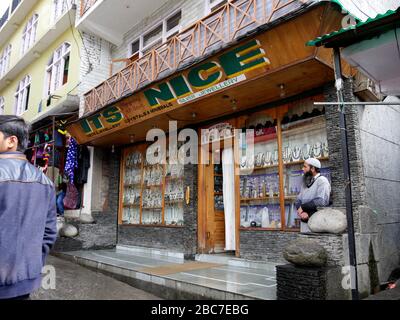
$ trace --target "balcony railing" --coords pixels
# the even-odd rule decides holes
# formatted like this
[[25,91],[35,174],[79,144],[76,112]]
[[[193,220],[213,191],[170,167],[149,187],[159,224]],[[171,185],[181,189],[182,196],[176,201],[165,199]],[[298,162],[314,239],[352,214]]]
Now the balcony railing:
[[84,115],[93,112],[137,90],[154,81],[167,76],[178,68],[183,66],[231,42],[236,38],[261,25],[275,20],[300,7],[306,0],[231,0],[217,10],[181,32],[162,45],[156,47],[139,59],[131,63],[120,71],[84,95],[85,108]]
[[80,15],[81,17],[99,0],[81,0]]

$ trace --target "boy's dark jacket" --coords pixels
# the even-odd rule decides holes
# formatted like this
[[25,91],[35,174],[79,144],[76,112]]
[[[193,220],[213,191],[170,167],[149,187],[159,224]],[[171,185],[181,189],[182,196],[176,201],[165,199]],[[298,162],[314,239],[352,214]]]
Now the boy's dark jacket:
[[17,152],[0,153],[0,299],[12,298],[29,294],[41,286],[41,272],[48,254],[56,239],[57,230],[56,223],[57,219],[56,212],[55,190],[53,184],[42,172],[26,161],[19,159],[2,157],[24,157],[23,153]]

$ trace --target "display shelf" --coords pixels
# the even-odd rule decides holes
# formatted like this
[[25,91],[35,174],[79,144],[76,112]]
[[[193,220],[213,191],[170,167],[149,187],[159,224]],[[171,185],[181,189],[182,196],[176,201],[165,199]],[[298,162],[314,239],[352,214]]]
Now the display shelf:
[[[279,167],[279,164],[275,164],[273,165],[264,166],[260,167],[256,167],[256,166],[252,169],[240,169],[240,171],[241,175],[246,176],[250,176],[252,175],[246,174],[245,173],[245,172],[252,171],[260,171],[268,169],[275,168]],[[297,161],[293,161],[284,163],[284,166],[288,166],[293,165],[303,164],[305,160],[301,160]],[[329,157],[318,157],[320,158],[316,158],[321,161],[325,161],[329,160]]]
[[[247,169],[240,169],[240,173],[250,171],[257,171],[264,170],[272,168],[276,168],[280,165],[276,164],[275,164],[273,165],[264,166],[260,167],[261,166],[257,167],[255,166],[254,168],[250,169],[251,168]],[[242,174],[245,175],[249,175],[247,174]]]
[[[267,197],[249,198],[242,198],[239,200],[245,202],[252,201],[269,200],[279,200],[280,198],[280,196],[274,196],[272,197]],[[296,196],[285,196],[284,199],[287,200],[294,200],[298,197]]]
[[[295,161],[284,163],[284,166],[288,166],[293,165],[303,164],[305,160],[298,160],[300,161]],[[325,161],[329,160],[329,157],[318,157],[320,158],[315,158],[321,161]]]
[[180,199],[176,200],[165,200],[165,204],[167,205],[174,204],[182,204],[184,203],[184,199]]
[[152,227],[169,228],[182,228],[185,226],[181,225],[177,225],[161,224],[134,224],[129,223],[121,225],[124,227]]
[[139,187],[137,186],[141,187],[142,183],[140,182],[138,183],[128,184],[124,184],[123,187],[126,188]]
[[123,204],[123,207],[139,207],[142,205],[138,204]]
[[164,185],[160,184],[162,185],[144,185],[143,187],[146,189],[163,188],[161,187]]
[[183,176],[179,177],[175,177],[166,175],[165,178],[169,181],[182,181],[185,177]]
[[325,128],[324,119],[325,121],[325,116],[318,116],[313,118],[302,120],[301,120],[287,124],[282,125],[282,135],[295,135],[312,131]]
[[139,164],[137,165],[128,165],[124,167],[127,169],[140,169],[143,167]]

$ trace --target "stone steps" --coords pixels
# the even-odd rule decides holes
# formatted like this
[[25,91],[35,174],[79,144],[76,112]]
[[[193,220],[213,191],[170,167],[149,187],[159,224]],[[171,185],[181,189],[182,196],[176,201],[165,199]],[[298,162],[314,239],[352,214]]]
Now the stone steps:
[[[139,248],[128,248],[123,245],[114,250],[82,251],[55,253],[56,256],[71,261],[95,271],[100,272],[165,299],[183,299],[240,300],[276,300],[276,289],[275,270],[271,273],[271,265],[262,269],[240,267],[229,264],[223,264],[217,265],[204,262],[204,268],[183,271],[178,267],[185,263],[193,264],[193,261],[184,261],[174,252],[162,251],[157,255],[157,249]],[[163,275],[151,272],[152,268],[173,268],[178,264],[177,272],[174,271]],[[199,258],[204,261],[206,257]]]

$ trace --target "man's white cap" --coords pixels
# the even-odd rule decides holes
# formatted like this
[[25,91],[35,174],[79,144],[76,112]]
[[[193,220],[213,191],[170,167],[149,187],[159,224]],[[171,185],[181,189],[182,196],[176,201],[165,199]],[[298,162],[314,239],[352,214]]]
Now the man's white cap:
[[319,169],[321,169],[321,164],[319,160],[315,158],[310,158],[305,161],[307,164]]

